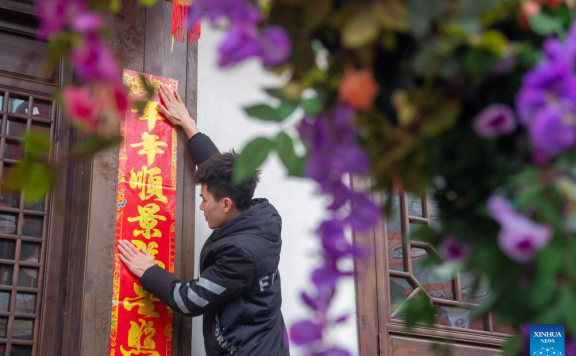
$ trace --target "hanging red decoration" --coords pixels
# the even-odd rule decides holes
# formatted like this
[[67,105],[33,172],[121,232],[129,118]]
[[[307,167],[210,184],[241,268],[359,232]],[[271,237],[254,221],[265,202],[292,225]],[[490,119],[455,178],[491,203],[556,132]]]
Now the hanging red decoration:
[[191,28],[186,31],[186,23],[189,9],[190,5],[190,1],[178,0],[166,0],[172,2],[173,2],[173,11],[171,32],[172,40],[172,47],[175,40],[183,44],[187,36],[189,43],[195,42],[199,40],[201,33],[201,27],[200,22],[196,24]]

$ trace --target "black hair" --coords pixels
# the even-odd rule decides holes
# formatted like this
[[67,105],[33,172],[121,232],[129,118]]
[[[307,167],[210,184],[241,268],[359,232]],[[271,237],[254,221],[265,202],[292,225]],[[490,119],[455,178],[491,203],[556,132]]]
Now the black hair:
[[239,184],[235,185],[232,180],[234,167],[234,162],[237,154],[233,151],[227,153],[219,154],[213,156],[199,166],[193,177],[195,184],[206,184],[208,190],[214,197],[218,201],[226,197],[230,198],[234,203],[239,211],[244,211],[248,209],[256,188],[259,178],[260,173],[258,170],[255,175],[249,179]]

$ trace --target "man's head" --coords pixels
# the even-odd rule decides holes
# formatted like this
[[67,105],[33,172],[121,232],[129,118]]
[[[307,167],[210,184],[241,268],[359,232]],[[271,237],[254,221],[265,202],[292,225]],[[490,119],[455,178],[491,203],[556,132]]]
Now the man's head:
[[232,184],[233,167],[236,154],[233,152],[215,155],[200,165],[194,176],[194,180],[196,184],[201,184],[201,195],[202,202],[199,209],[204,212],[204,215],[210,228],[215,229],[221,227],[233,219],[242,212],[248,209],[257,184],[259,180],[259,172],[251,179],[237,185]]

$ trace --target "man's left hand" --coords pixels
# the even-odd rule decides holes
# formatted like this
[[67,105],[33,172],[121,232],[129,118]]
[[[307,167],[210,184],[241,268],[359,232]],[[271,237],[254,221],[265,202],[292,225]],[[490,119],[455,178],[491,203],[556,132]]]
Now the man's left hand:
[[120,240],[118,244],[118,248],[120,253],[120,259],[126,266],[136,277],[140,278],[144,273],[147,269],[155,265],[154,258],[150,255],[146,249],[138,250],[130,241],[126,240]]

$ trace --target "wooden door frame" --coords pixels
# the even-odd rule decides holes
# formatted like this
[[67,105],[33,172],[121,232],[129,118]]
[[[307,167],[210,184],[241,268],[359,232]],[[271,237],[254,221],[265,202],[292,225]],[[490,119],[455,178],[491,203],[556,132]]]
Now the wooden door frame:
[[[39,315],[39,334],[38,355],[87,356],[108,354],[111,309],[115,211],[116,195],[118,152],[116,148],[81,161],[68,162],[61,170],[62,174],[55,189],[50,195],[49,205],[52,210],[47,227],[50,244],[46,249],[45,285],[41,295],[43,305]],[[170,4],[163,1],[148,9],[138,6],[136,0],[126,1],[122,11],[112,22],[116,35],[112,45],[117,49],[135,48],[139,50],[126,59],[126,68],[178,79],[181,85],[180,92],[194,118],[196,114],[198,43],[186,45],[175,44],[173,54],[169,51],[171,17]],[[187,139],[182,131],[178,134],[178,188],[176,226],[176,275],[191,280],[194,272],[195,188],[192,178],[195,165],[186,152]],[[62,84],[73,80],[70,68],[62,64],[56,82],[49,83],[38,80],[22,79],[9,74],[0,76],[0,86],[13,86],[17,81],[19,89],[34,94],[55,90]],[[69,120],[58,109],[54,117],[55,155],[63,154],[87,136],[83,133],[72,129]],[[173,356],[191,356],[192,319],[174,314]],[[30,16],[34,14],[33,0],[0,0],[0,9]],[[13,30],[31,36],[36,34],[15,22]],[[160,51],[161,55],[150,56],[147,62],[144,57],[146,43],[151,53]]]
[[[368,248],[374,252],[367,258],[355,260],[355,280],[359,349],[360,355],[367,356],[392,355],[392,347],[388,335],[392,334],[399,336],[414,337],[439,341],[461,342],[467,344],[492,347],[503,346],[507,337],[481,332],[462,330],[441,326],[432,328],[422,325],[417,325],[411,329],[407,329],[401,321],[390,319],[390,299],[388,293],[388,280],[389,270],[386,256],[388,249],[386,218],[383,218],[381,222],[371,230],[365,233],[359,233],[353,230],[353,240],[356,245]],[[351,184],[354,190],[363,192],[370,191],[373,185],[371,179],[367,178],[352,177]],[[376,203],[382,206],[386,200],[383,192],[372,192],[371,197]]]
[[[69,356],[108,355],[109,349],[115,228],[119,152],[116,148],[94,155],[91,168],[90,209],[87,231],[85,276],[83,282],[83,302],[81,313],[79,344],[78,351]],[[123,1],[123,8],[112,21],[112,30],[116,33],[112,43],[113,49],[127,52],[124,68],[179,80],[180,86],[179,91],[193,118],[196,114],[198,44],[174,44],[174,50],[170,51],[171,2],[159,1],[153,6],[148,8],[141,7],[136,0]],[[192,178],[195,166],[187,153],[187,139],[183,131],[179,129],[178,140],[176,219],[175,247],[176,251],[175,276],[192,281],[194,269],[195,187]],[[191,356],[192,319],[174,313],[173,330],[173,356]]]

